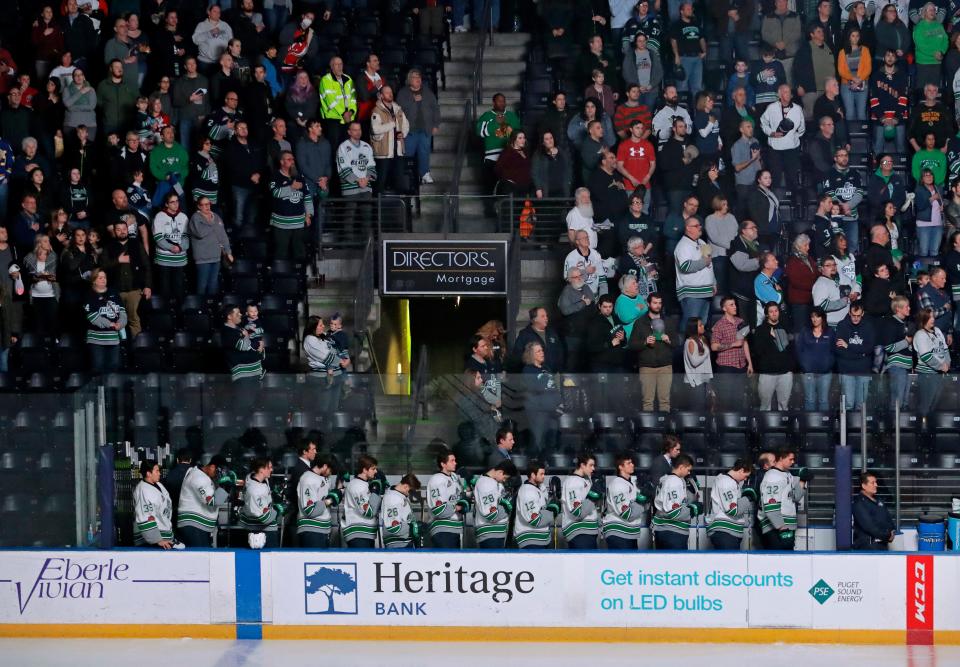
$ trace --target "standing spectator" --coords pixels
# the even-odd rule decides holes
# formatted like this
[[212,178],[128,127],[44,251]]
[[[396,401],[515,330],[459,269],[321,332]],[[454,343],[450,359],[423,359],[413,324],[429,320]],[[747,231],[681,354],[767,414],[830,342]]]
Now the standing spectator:
[[916,292],[916,298],[919,309],[930,310],[935,320],[934,324],[943,334],[946,338],[948,347],[952,347],[954,329],[953,325],[954,313],[951,294],[946,289],[947,274],[942,266],[937,266],[930,269],[929,274],[930,281]]
[[741,407],[745,377],[754,373],[749,344],[746,339],[749,330],[747,324],[738,316],[736,298],[726,295],[721,302],[722,317],[713,325],[711,332],[710,349],[717,354],[713,370],[715,374],[716,393],[719,409],[737,409]]
[[634,48],[627,50],[623,59],[622,71],[624,80],[628,86],[628,99],[631,87],[637,85],[639,106],[646,108],[648,115],[655,105],[664,74],[659,53],[649,48],[647,36],[642,33],[638,32],[634,41]]
[[770,170],[761,169],[757,173],[754,187],[747,197],[745,215],[756,223],[760,232],[759,236],[761,245],[768,249],[775,249],[784,231],[779,212],[780,200],[773,191],[774,181]]
[[878,158],[879,167],[869,178],[867,190],[867,198],[871,204],[873,211],[883,213],[887,202],[892,202],[897,212],[906,202],[906,189],[902,177],[894,171],[894,161],[891,154],[881,154]]
[[196,293],[202,295],[217,295],[219,291],[219,275],[222,258],[232,264],[233,257],[229,239],[226,233],[222,219],[212,209],[212,203],[209,198],[202,196],[196,201],[197,210],[190,219],[188,227],[191,243],[191,254],[196,268],[197,280]]
[[66,0],[65,6],[66,10],[61,23],[64,36],[64,50],[72,55],[73,63],[79,68],[87,67],[89,57],[93,55],[98,42],[97,30],[89,16],[79,11],[77,0]]
[[897,153],[906,153],[906,124],[908,120],[908,86],[906,73],[899,64],[897,53],[891,48],[883,52],[882,66],[875,67],[871,75],[869,89],[870,99],[870,119],[873,125],[873,150],[877,155],[887,148],[887,144],[892,142]]
[[[878,486],[876,473],[864,472],[860,476],[860,492],[853,501],[853,511],[854,527],[852,548],[858,551],[887,551],[889,544],[893,542],[896,528],[889,511],[878,498],[877,493]],[[888,10],[893,7],[893,15],[896,15],[895,5],[888,5],[883,9]]]
[[121,63],[123,83],[129,86],[136,92],[140,85],[139,76],[138,55],[139,48],[129,36],[129,25],[127,19],[122,16],[117,16],[114,20],[113,31],[115,36],[107,41],[104,47],[104,62],[112,71],[112,62],[117,61]]
[[827,324],[834,329],[848,314],[851,297],[842,295],[839,277],[837,273],[837,261],[835,257],[829,256],[824,259],[821,264],[821,274],[814,284],[812,291],[812,297],[814,308],[819,310],[824,314]]
[[840,93],[843,101],[845,113],[845,119],[849,121],[862,121],[866,119],[866,107],[869,90],[867,86],[872,70],[872,61],[870,49],[865,45],[861,44],[862,35],[859,29],[851,29],[846,32],[845,43],[838,53],[837,66],[841,86]]
[[933,412],[943,388],[943,377],[950,369],[949,343],[943,332],[936,326],[934,312],[928,308],[922,308],[917,316],[917,329],[912,345],[917,357],[918,393],[916,409],[918,416],[926,417]]
[[841,147],[835,151],[833,160],[835,164],[819,188],[822,193],[829,194],[840,209],[839,222],[849,243],[851,252],[856,253],[859,249],[860,228],[859,223],[860,219],[859,208],[866,192],[858,172],[849,168],[849,153],[847,149]]
[[97,129],[97,120],[95,111],[97,106],[97,94],[87,81],[83,70],[78,68],[73,71],[71,83],[66,86],[63,97],[63,103],[66,110],[64,121],[64,133],[68,134],[82,126],[86,129],[90,140],[95,140]]
[[551,95],[550,105],[537,124],[537,133],[542,137],[548,131],[552,133],[558,145],[569,149],[567,134],[567,129],[574,117],[575,113],[567,104],[566,94],[561,91],[556,91]]
[[495,167],[501,152],[509,143],[512,134],[521,128],[520,120],[516,113],[506,108],[506,97],[502,94],[498,93],[493,96],[493,107],[481,115],[476,122],[476,132],[483,142],[484,148],[484,190],[486,195],[493,192],[496,180]]
[[598,100],[605,115],[613,117],[616,109],[616,102],[619,97],[605,81],[605,76],[603,71],[599,69],[594,69],[591,74],[592,83],[584,91],[584,98],[593,97]]
[[190,238],[188,232],[188,217],[181,211],[179,195],[171,190],[164,198],[162,209],[155,215],[152,227],[152,233],[155,247],[154,260],[156,267],[154,276],[157,290],[160,295],[178,303],[182,301],[185,291],[185,270],[187,263],[187,251],[190,245]]
[[789,307],[794,333],[798,333],[809,322],[809,314],[813,306],[813,288],[819,277],[816,261],[810,252],[811,241],[807,235],[801,233],[794,241],[792,251],[785,268],[787,280],[787,291],[786,300]]
[[729,290],[729,282],[728,278],[729,266],[729,256],[731,244],[738,234],[738,224],[736,219],[730,212],[728,199],[722,193],[713,197],[711,204],[714,213],[707,216],[704,225],[711,248],[711,256],[713,260],[713,269],[716,277],[717,293],[727,294]]
[[288,117],[301,128],[305,128],[307,122],[316,117],[320,102],[319,94],[310,81],[308,73],[301,69],[296,74],[294,79],[287,89],[285,99],[285,106]]
[[[655,273],[654,258],[654,247],[659,255],[661,242],[658,226],[651,217],[643,213],[643,202],[644,196],[642,191],[630,195],[628,209],[615,221],[615,225],[620,251],[626,248],[627,255],[622,255],[616,272],[621,273],[636,270],[643,264],[644,270],[651,269],[650,274]],[[633,238],[637,241],[631,245]]]
[[536,199],[551,198],[569,198],[572,186],[572,160],[566,148],[561,148],[557,142],[556,135],[550,130],[545,130],[541,136],[541,144],[532,156],[531,175]]
[[270,220],[274,238],[274,258],[279,259],[293,259],[302,263],[306,258],[306,229],[311,225],[313,205],[309,191],[295,169],[295,159],[292,153],[286,151],[280,154],[280,166],[272,178],[269,185],[272,201]]
[[102,258],[102,264],[107,273],[108,283],[116,289],[127,316],[130,337],[135,338],[141,333],[142,327],[138,312],[141,299],[149,300],[152,295],[152,275],[149,257],[143,247],[135,236],[131,237],[125,227],[115,227],[114,235],[106,241]]
[[679,98],[676,85],[671,84],[665,84],[663,91],[664,106],[657,111],[652,120],[652,130],[656,138],[659,150],[673,136],[675,121],[679,118],[685,122],[685,127],[692,127],[692,120],[687,110],[679,104]]
[[203,137],[201,141],[200,148],[193,156],[190,163],[191,181],[191,200],[196,203],[200,197],[206,197],[213,207],[217,207],[220,181],[218,165],[210,154],[213,143],[209,137]]
[[312,213],[314,222],[312,226],[314,237],[318,239],[322,232],[323,216],[322,200],[329,196],[332,159],[332,151],[329,143],[326,138],[322,136],[322,123],[317,119],[310,119],[306,125],[306,133],[297,142],[295,150],[295,159],[314,206]]
[[177,111],[177,119],[180,142],[184,145],[193,145],[196,131],[210,111],[210,105],[209,82],[206,76],[198,72],[197,59],[190,55],[184,62],[185,74],[175,80],[172,87],[173,103],[174,107]]
[[915,193],[915,205],[918,247],[917,254],[924,257],[931,257],[937,255],[943,236],[943,216],[942,199],[936,187],[934,173],[929,169],[923,169]]
[[12,224],[7,228],[17,251],[17,257],[23,257],[33,249],[36,235],[41,232],[41,221],[38,211],[37,197],[34,193],[27,192],[21,196],[21,209]]
[[684,383],[690,387],[690,409],[701,411],[708,409],[708,395],[710,391],[710,383],[713,378],[710,355],[710,347],[705,335],[705,329],[703,321],[695,317],[688,320],[683,351],[684,373]]
[[583,272],[583,276],[594,295],[602,295],[608,292],[607,280],[602,258],[597,251],[589,246],[590,236],[586,230],[575,231],[575,247],[566,257],[564,263],[564,270],[566,274],[572,267],[579,267]]
[[934,176],[934,185],[938,188],[945,187],[947,171],[947,159],[943,152],[936,144],[936,137],[933,132],[929,131],[923,134],[922,150],[917,151],[914,155],[911,162],[911,173],[914,180],[919,184],[922,180],[921,171],[925,169],[930,170]]
[[916,79],[914,84],[915,90],[923,90],[927,84],[939,85],[941,80],[941,63],[947,52],[948,44],[948,38],[942,22],[942,18],[938,17],[938,6],[932,2],[926,2],[920,12],[920,18],[913,30],[913,40],[915,47]]
[[696,218],[688,218],[685,223],[685,232],[674,252],[676,267],[677,297],[681,304],[682,314],[679,327],[685,330],[687,319],[696,316],[705,321],[709,315],[711,299],[717,292],[717,288],[709,244],[702,239],[702,225]]
[[899,15],[900,8],[895,0],[883,0],[882,6],[877,9],[875,17],[875,57],[880,57],[888,50],[892,50],[896,55],[898,62],[904,61],[908,52],[912,51],[912,40],[906,17],[902,21]]
[[23,94],[19,88],[12,88],[7,95],[7,105],[0,113],[0,126],[6,139],[14,146],[21,146],[24,140],[31,135],[31,129],[34,124],[32,110],[23,103]]
[[35,70],[39,80],[44,80],[55,65],[59,63],[60,56],[64,50],[64,36],[63,31],[56,21],[52,5],[44,5],[37,19],[32,23],[31,42],[35,50]]
[[567,282],[560,294],[557,305],[564,318],[562,331],[566,345],[566,355],[567,364],[566,371],[575,373],[582,372],[584,358],[583,349],[585,343],[587,318],[594,310],[595,295],[585,281],[583,275],[583,270],[576,265],[567,270],[565,278]]
[[614,310],[614,303],[611,295],[604,295],[598,299],[598,307],[587,323],[587,330],[586,349],[588,364],[588,371],[592,373],[622,373],[625,367],[625,352],[627,337],[625,333],[625,329]]
[[792,83],[793,62],[801,45],[803,37],[803,31],[801,21],[798,15],[789,9],[788,0],[776,0],[773,4],[773,12],[763,18],[760,35],[763,43],[771,48],[774,56],[781,64],[787,76],[786,83]]
[[782,288],[777,277],[779,266],[779,261],[773,252],[764,250],[760,255],[759,259],[760,271],[757,275],[754,282],[754,290],[756,297],[756,310],[758,322],[763,319],[765,306],[769,303],[774,303],[780,306],[783,312],[783,297]]
[[430,155],[432,148],[432,138],[438,134],[441,117],[439,104],[433,92],[422,85],[422,73],[413,67],[407,74],[407,84],[397,95],[396,101],[406,114],[410,122],[410,132],[406,139],[405,150],[408,159],[416,159],[417,171],[422,184],[430,184],[434,182],[430,170]]
[[361,201],[372,199],[373,184],[378,178],[373,151],[370,145],[361,140],[362,129],[359,122],[353,121],[348,128],[348,138],[339,145],[336,154],[336,164],[340,182],[341,193],[347,201],[344,207],[344,221],[359,222],[361,226],[359,233],[360,238],[366,238],[369,234],[371,210],[369,206]]
[[616,172],[617,162],[616,156],[608,150],[603,149],[599,167],[591,174],[587,184],[591,193],[591,199],[594,203],[594,221],[598,237],[597,248],[602,257],[614,257],[622,250],[618,248],[614,223],[628,210],[628,202],[625,194],[621,175]]
[[[751,118],[744,118],[739,121],[739,136],[730,149],[730,163],[733,168],[737,199],[738,210],[744,210],[750,193],[756,182],[757,174],[763,166],[759,141],[754,137],[755,123]],[[743,93],[738,93],[738,97],[743,97]]]
[[555,440],[558,432],[558,416],[562,408],[562,398],[559,386],[551,368],[545,365],[546,358],[543,343],[533,341],[526,344],[523,351],[523,376],[526,393],[525,412],[527,416],[532,440],[530,447],[534,456],[545,454],[554,450],[556,444]]
[[[823,94],[827,90],[826,83],[835,76],[835,50],[826,43],[823,28],[812,24],[808,31],[810,41],[804,41],[799,50],[793,64],[791,82],[796,86],[798,98],[802,100],[803,105],[810,116],[818,96]],[[814,110],[812,115],[817,114]]]
[[757,7],[756,3],[742,3],[737,0],[720,0],[710,5],[720,42],[720,58],[727,62],[731,62],[735,59],[745,61],[750,58],[749,44],[752,39],[753,26]]
[[750,339],[750,344],[755,372],[759,375],[758,388],[761,411],[770,411],[774,393],[777,399],[777,408],[782,411],[788,410],[793,383],[793,371],[796,365],[789,335],[780,321],[780,306],[770,303],[764,307],[765,321],[757,327]]
[[158,77],[166,76],[173,77],[181,77],[183,73],[184,57],[187,53],[186,47],[188,38],[179,27],[179,17],[177,11],[168,8],[164,11],[154,14],[152,24],[147,24],[149,28],[153,28],[150,36],[151,42],[149,68],[152,75]]
[[834,352],[837,345],[836,335],[832,328],[826,325],[826,314],[816,306],[810,313],[810,320],[796,336],[794,343],[798,364],[803,373],[804,407],[806,411],[827,411],[829,407],[829,397],[834,361]]
[[641,294],[638,276],[630,272],[621,276],[618,287],[620,292],[616,299],[614,308],[618,321],[622,324],[626,341],[630,340],[635,321],[648,311],[647,298],[649,294]]
[[587,232],[589,247],[595,249],[598,243],[597,232],[594,226],[594,209],[589,188],[581,187],[574,192],[574,205],[566,216],[567,237],[571,245],[576,245],[576,235],[580,230]]
[[[241,91],[242,105],[245,111],[245,116],[254,132],[254,139],[261,142],[274,117],[276,106],[275,96],[271,84],[268,80],[266,67],[260,62],[253,66],[253,79],[246,84]],[[291,135],[291,142],[303,133],[302,127],[298,123]]]
[[697,156],[697,152],[688,148],[689,140],[687,136],[687,130],[689,126],[686,121],[678,117],[673,120],[673,132],[669,140],[661,146],[658,161],[661,173],[661,177],[668,204],[669,212],[679,212],[685,198],[693,188],[695,161]]
[[[279,43],[284,52],[281,69],[284,75],[291,76],[302,70],[306,62],[310,62],[315,58],[318,47],[318,42],[315,31],[312,27],[315,19],[315,12],[307,10],[302,13],[299,21],[286,22],[286,18],[276,26],[271,28],[271,33],[275,35],[279,32]],[[266,3],[274,2],[273,10],[287,11],[287,7],[277,7],[285,3],[291,4],[291,0],[266,0],[264,7],[270,17],[270,10]]]
[[[240,310],[237,306],[229,304],[223,308],[224,325],[221,329],[221,342],[226,359],[226,365],[230,370],[232,382],[242,381],[253,389],[263,376],[262,359],[261,353],[263,342],[259,341],[260,349],[255,348],[251,342],[249,332],[241,327],[242,317]],[[246,392],[241,392],[242,401],[249,402],[255,395],[251,397],[246,396]]]
[[661,413],[669,413],[671,403],[670,394],[672,383],[672,364],[673,356],[672,339],[677,336],[669,324],[662,316],[662,297],[658,294],[649,294],[647,312],[635,321],[629,341],[629,348],[639,352],[639,374],[642,393],[642,409],[649,412],[654,410],[655,400]]
[[[20,271],[29,278],[30,316],[30,329],[40,337],[53,337],[58,331],[58,296],[57,275],[57,257],[51,248],[50,236],[40,233],[36,238],[33,252],[25,257]],[[0,315],[7,320],[1,333],[5,335],[0,341],[0,346],[6,350],[11,333],[10,312],[13,302],[0,305],[3,310]],[[10,300],[12,295],[7,285],[1,285],[0,289],[5,300]]]
[[535,307],[528,310],[529,322],[528,326],[521,330],[517,337],[513,347],[512,358],[510,362],[511,372],[519,372],[525,362],[521,362],[521,357],[528,343],[536,342],[542,345],[545,351],[544,367],[553,372],[560,372],[564,366],[563,347],[559,337],[555,330],[549,326],[549,316],[546,309],[542,307]]
[[778,101],[769,105],[761,117],[761,126],[768,139],[769,147],[768,160],[773,185],[778,186],[782,175],[785,179],[786,186],[795,198],[799,197],[800,145],[800,140],[805,130],[805,123],[802,109],[792,101],[792,93],[788,86],[782,84],[778,90]]
[[521,130],[512,135],[509,143],[500,154],[494,169],[497,179],[496,194],[501,195],[524,197],[528,196],[532,185],[531,159],[528,150],[526,133]]
[[694,16],[693,0],[681,0],[679,16],[679,21],[672,23],[670,31],[670,41],[675,65],[684,69],[685,77],[677,76],[679,91],[688,91],[691,100],[695,99],[702,88],[703,70],[703,63],[707,55],[707,46],[700,20]]
[[643,189],[644,212],[649,212],[651,184],[651,180],[656,170],[656,155],[653,145],[647,140],[649,124],[638,117],[632,121],[629,128],[629,136],[617,147],[617,169],[623,177],[623,186],[627,193],[635,192],[639,187]]
[[907,297],[899,295],[891,299],[890,308],[891,313],[880,322],[879,329],[880,342],[884,347],[884,355],[883,373],[889,376],[888,399],[888,408],[891,415],[898,403],[901,410],[907,410],[910,386],[909,374],[913,366],[913,357],[912,348],[915,330],[912,323],[908,322],[910,314],[910,302]]
[[869,318],[864,317],[865,313],[863,305],[857,301],[851,305],[848,317],[841,321],[836,330],[836,357],[837,369],[840,374],[840,382],[842,394],[845,398],[845,406],[847,410],[859,411],[867,400],[874,357],[874,348],[878,343],[875,328]]
[[941,148],[946,146],[950,137],[954,135],[954,128],[952,115],[942,102],[938,100],[939,92],[937,84],[928,82],[923,88],[923,99],[911,110],[910,115],[911,122],[908,131],[909,143],[914,151],[922,151],[926,132],[933,131],[936,137],[935,146]]
[[93,269],[97,267],[97,259],[88,240],[88,233],[82,228],[73,229],[72,238],[61,255],[58,264],[58,281],[61,287],[61,323],[65,323],[69,330],[74,332],[82,330],[82,309],[88,294]]
[[322,77],[318,84],[318,93],[320,97],[320,113],[324,128],[324,132],[333,146],[339,146],[344,139],[347,132],[347,126],[354,121],[357,110],[357,99],[353,79],[344,73],[344,64],[341,58],[335,56],[329,60],[329,72]]
[[786,73],[781,62],[775,59],[776,48],[768,45],[761,45],[761,59],[755,63],[750,73],[755,85],[755,92],[756,110],[761,116],[768,106],[777,101],[779,87],[784,84],[789,85]]
[[108,288],[106,271],[96,267],[92,272],[90,280],[91,291],[84,306],[84,313],[87,323],[86,340],[90,354],[91,370],[95,375],[120,371],[120,342],[126,336],[122,333],[127,324],[127,314],[122,302],[114,290]]
[[259,211],[259,193],[262,179],[266,172],[266,160],[262,147],[252,144],[249,140],[249,130],[246,122],[240,120],[236,125],[236,136],[228,142],[223,154],[223,158],[232,195],[234,224],[239,228],[256,224]]
[[174,191],[178,194],[183,192],[183,185],[189,172],[190,161],[186,149],[176,141],[173,127],[169,126],[164,128],[161,134],[161,142],[151,150],[149,160],[150,172],[158,184],[153,197],[153,205],[159,205],[164,199],[167,193]]
[[377,100],[368,114],[370,125],[371,144],[376,162],[379,187],[381,191],[404,193],[408,191],[405,181],[405,140],[410,131],[410,124],[403,110],[394,100],[393,90],[391,86],[381,84]]
[[740,106],[748,105],[752,107],[756,104],[756,92],[753,84],[753,80],[749,72],[749,59],[745,58],[737,58],[734,62],[734,71],[729,76],[726,88],[726,99],[732,100],[734,92],[738,89],[743,88],[744,94]]
[[642,120],[646,128],[651,127],[652,116],[651,109],[640,102],[640,87],[636,84],[628,84],[624,102],[618,105],[613,115],[613,126],[617,137],[621,139],[629,138],[630,128],[634,120]]
[[760,269],[760,246],[757,240],[758,236],[757,226],[752,220],[746,219],[739,222],[739,234],[730,244],[729,288],[736,301],[737,311],[749,325],[752,330],[758,321],[757,314],[760,310],[755,304],[755,296],[754,283]]
[[205,127],[208,135],[214,142],[213,149],[213,155],[215,159],[219,157],[236,133],[236,126],[244,120],[242,111],[238,108],[239,102],[239,95],[235,92],[227,92],[224,97],[224,105],[206,116]]
[[233,37],[233,31],[227,23],[221,20],[221,9],[219,5],[211,5],[207,10],[207,18],[196,25],[191,39],[198,49],[198,59],[201,70],[209,76],[214,70],[222,54]]

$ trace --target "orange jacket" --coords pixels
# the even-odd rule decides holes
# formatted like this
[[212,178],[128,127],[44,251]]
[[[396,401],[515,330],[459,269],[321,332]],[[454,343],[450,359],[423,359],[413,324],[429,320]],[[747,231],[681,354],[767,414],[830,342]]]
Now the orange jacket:
[[860,59],[857,73],[853,74],[849,68],[847,62],[845,50],[840,50],[837,62],[837,68],[840,80],[842,84],[847,84],[855,77],[861,79],[865,85],[868,83],[872,69],[871,53],[867,47],[861,45],[860,50]]

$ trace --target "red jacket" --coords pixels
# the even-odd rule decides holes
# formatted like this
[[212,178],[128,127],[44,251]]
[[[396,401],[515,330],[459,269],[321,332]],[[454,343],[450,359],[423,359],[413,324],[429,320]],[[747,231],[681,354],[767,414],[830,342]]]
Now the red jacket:
[[815,264],[808,254],[805,261],[794,254],[790,256],[786,264],[785,270],[788,281],[788,286],[786,300],[788,304],[812,305],[812,287],[820,275]]

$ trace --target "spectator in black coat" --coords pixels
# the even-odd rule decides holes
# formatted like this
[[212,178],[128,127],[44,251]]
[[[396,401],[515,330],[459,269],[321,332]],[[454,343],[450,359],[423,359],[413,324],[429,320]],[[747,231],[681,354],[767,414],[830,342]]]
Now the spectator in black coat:
[[511,363],[511,372],[519,372],[523,366],[522,354],[527,344],[533,342],[537,342],[544,346],[544,356],[543,367],[553,372],[558,372],[564,368],[564,350],[559,336],[555,330],[549,326],[549,315],[544,307],[534,307],[529,310],[530,324],[520,331],[514,344]]
[[895,525],[889,512],[882,502],[877,498],[878,483],[876,475],[869,472],[863,472],[860,478],[860,492],[853,502],[854,531],[853,536],[853,549],[867,551],[888,551],[888,545],[893,541],[895,533]]
[[626,341],[623,326],[614,311],[614,298],[610,295],[602,295],[598,301],[598,307],[593,310],[586,323],[586,347],[587,367],[591,373],[616,373],[624,371],[626,362]]

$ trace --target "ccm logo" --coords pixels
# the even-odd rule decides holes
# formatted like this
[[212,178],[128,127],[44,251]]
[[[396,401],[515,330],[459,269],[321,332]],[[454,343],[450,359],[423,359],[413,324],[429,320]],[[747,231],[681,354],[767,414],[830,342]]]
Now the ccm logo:
[[934,627],[934,562],[932,556],[908,556],[907,560],[906,623],[908,630],[932,631]]

